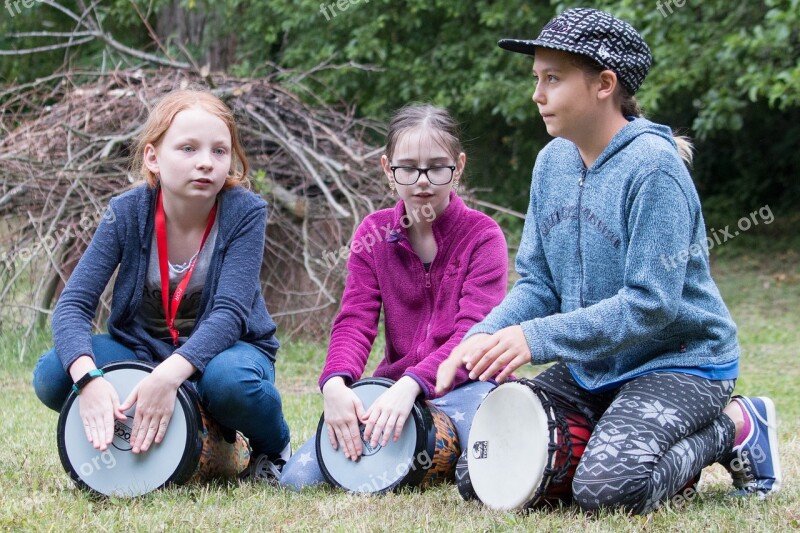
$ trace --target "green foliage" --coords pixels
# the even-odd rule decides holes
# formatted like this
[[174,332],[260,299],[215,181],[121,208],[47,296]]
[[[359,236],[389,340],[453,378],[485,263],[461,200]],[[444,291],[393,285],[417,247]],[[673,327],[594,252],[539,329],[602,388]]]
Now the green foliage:
[[[203,14],[206,22],[187,48],[196,57],[223,41],[235,37],[234,63],[228,68],[233,75],[256,76],[275,73],[277,68],[311,69],[326,64],[304,81],[323,100],[355,105],[358,113],[385,121],[393,110],[411,101],[426,101],[449,107],[463,123],[468,154],[471,185],[491,188],[486,198],[522,211],[526,205],[530,171],[537,152],[549,139],[531,100],[530,58],[502,51],[494,44],[501,37],[534,37],[550,17],[574,4],[570,2],[524,2],[517,0],[454,2],[447,0],[325,0],[220,0],[114,0],[101,8],[106,29],[118,30],[117,37],[133,47],[150,41],[134,7],[154,26],[165,11],[179,5],[187,16]],[[800,198],[793,147],[800,141],[797,128],[776,132],[769,125],[785,116],[796,117],[800,104],[800,0],[772,0],[732,3],[721,0],[688,1],[670,0],[598,0],[581,4],[605,9],[631,22],[644,36],[654,52],[655,64],[638,97],[649,117],[680,129],[701,141],[696,177],[704,199],[734,193],[735,198],[711,199],[712,204],[740,210]],[[49,27],[64,30],[74,24],[47,6],[38,5],[23,14],[0,22],[3,31]],[[63,51],[46,55],[40,63],[29,57],[4,64],[0,71],[5,80],[26,79],[49,72],[64,56]],[[165,48],[176,57],[183,57],[176,38],[164,38]],[[77,55],[80,61],[99,62],[98,50],[90,48]],[[770,142],[769,157],[754,148]],[[9,48],[9,39],[1,39],[0,44]]]
[[[0,86],[29,83],[59,71],[75,71],[83,69],[100,69],[113,70],[120,58],[111,56],[100,41],[95,40],[77,46],[33,54],[12,56],[0,56]],[[18,33],[43,32],[64,34],[79,29],[76,21],[61,11],[34,0],[25,0],[33,6],[26,8],[22,0],[3,0],[0,6],[0,50],[23,50],[56,45],[70,41],[66,36],[40,36],[14,37]],[[147,34],[133,10],[128,7],[131,16],[121,16],[120,10],[100,4],[96,9],[96,19],[104,31],[133,47],[144,47],[150,42]],[[80,14],[82,2],[70,0],[57,2],[73,13]],[[78,76],[74,81],[80,81]]]

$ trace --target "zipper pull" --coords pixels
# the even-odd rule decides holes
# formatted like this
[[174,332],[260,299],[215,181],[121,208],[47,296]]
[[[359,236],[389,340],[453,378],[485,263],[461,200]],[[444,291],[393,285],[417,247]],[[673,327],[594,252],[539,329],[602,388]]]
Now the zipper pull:
[[425,275],[425,284],[426,288],[430,288],[431,286],[430,276],[430,272],[426,272]]
[[586,174],[586,170],[583,170],[581,176],[579,179],[579,187],[582,187],[584,184]]

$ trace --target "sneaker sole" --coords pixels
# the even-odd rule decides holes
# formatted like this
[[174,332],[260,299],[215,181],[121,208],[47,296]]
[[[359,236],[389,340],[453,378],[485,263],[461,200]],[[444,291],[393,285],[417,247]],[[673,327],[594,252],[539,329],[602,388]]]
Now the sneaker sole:
[[778,492],[782,487],[782,473],[778,449],[777,424],[777,416],[774,403],[769,397],[758,397],[764,404],[767,413],[768,439],[769,441],[775,481],[770,492]]

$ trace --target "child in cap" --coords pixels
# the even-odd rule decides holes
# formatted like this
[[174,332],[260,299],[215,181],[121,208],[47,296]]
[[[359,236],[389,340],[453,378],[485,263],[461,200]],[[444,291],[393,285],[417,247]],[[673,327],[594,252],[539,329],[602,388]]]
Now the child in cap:
[[[738,374],[739,347],[734,323],[710,275],[705,227],[699,199],[685,163],[691,163],[691,146],[686,139],[674,138],[669,128],[643,119],[634,97],[652,64],[650,49],[632,26],[600,10],[569,9],[548,23],[536,40],[503,39],[497,44],[504,49],[534,56],[535,103],[553,140],[538,155],[533,172],[528,212],[516,263],[520,278],[500,305],[470,331],[439,369],[437,390],[446,391],[457,368],[465,364],[471,378],[484,380],[500,371],[498,382],[524,364],[557,363],[533,379],[542,389],[569,402],[597,423],[572,482],[574,500],[585,510],[616,506],[634,513],[649,513],[694,480],[705,466],[719,461],[730,471],[738,494],[765,495],[781,488],[774,404],[767,398],[730,397]],[[684,251],[685,261],[672,263],[659,259]]]

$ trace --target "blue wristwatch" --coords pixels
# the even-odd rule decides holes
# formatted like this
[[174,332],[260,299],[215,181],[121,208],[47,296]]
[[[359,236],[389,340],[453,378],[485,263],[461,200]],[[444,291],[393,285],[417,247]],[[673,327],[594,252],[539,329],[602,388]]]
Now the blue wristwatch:
[[76,394],[80,394],[80,390],[82,390],[92,379],[103,376],[104,372],[100,369],[95,368],[91,370],[72,385],[72,389]]

